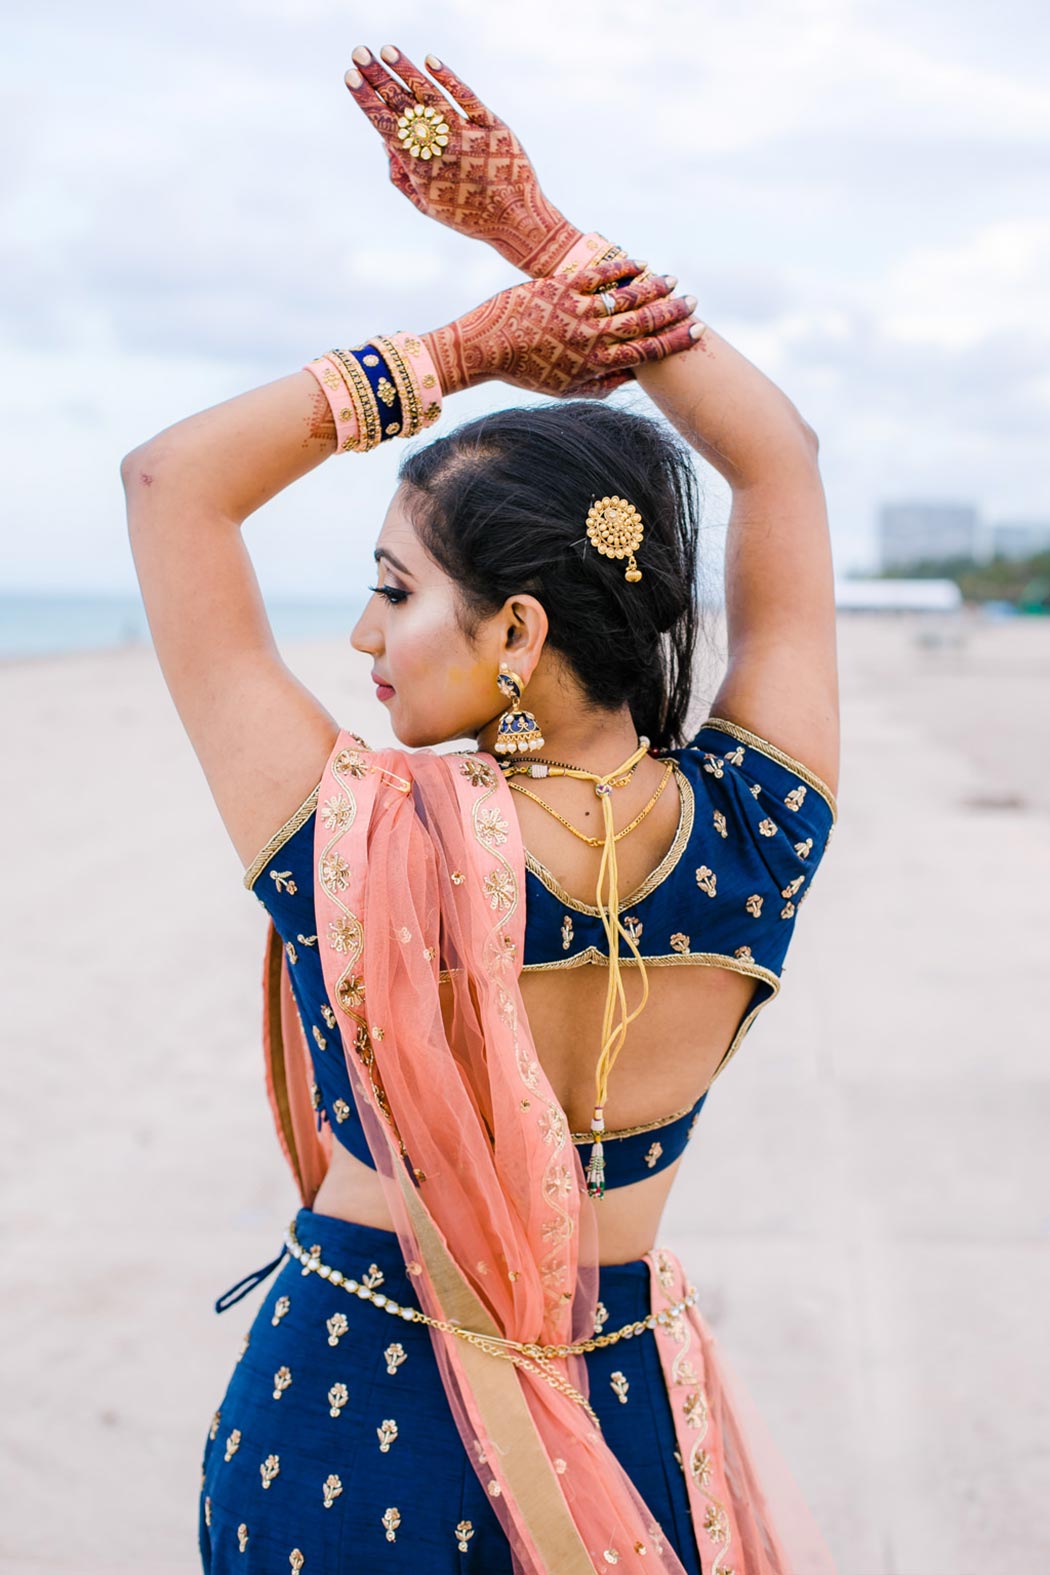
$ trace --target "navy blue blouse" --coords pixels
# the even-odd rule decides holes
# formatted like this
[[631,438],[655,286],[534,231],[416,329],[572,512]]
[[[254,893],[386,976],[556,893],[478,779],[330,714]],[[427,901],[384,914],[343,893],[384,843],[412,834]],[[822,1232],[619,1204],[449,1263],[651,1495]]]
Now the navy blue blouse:
[[[674,761],[681,808],[674,841],[657,867],[620,905],[621,918],[648,966],[705,964],[752,976],[756,988],[714,1075],[738,1048],[762,1007],[777,994],[795,921],[833,831],[838,809],[828,786],[800,762],[741,726],[712,716],[685,748],[662,752]],[[373,1164],[356,1112],[336,1017],[325,991],[315,919],[313,855],[317,788],[255,858],[243,879],[268,912],[286,948],[291,984],[314,1062],[313,1102],[320,1121],[329,1120],[334,1136],[363,1163]],[[549,870],[526,850],[526,917],[523,970],[609,965],[598,907],[572,899]],[[693,1105],[645,1125],[605,1133],[607,1188],[630,1184],[672,1164],[685,1149],[708,1091]],[[590,1144],[590,1132],[572,1134],[577,1145]],[[628,951],[620,965],[637,966]]]

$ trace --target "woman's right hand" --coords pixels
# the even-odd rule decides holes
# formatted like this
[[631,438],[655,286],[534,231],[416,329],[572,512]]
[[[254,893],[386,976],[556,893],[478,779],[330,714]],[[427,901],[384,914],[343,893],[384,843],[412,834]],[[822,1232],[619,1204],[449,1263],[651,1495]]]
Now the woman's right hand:
[[[427,66],[438,85],[395,46],[385,46],[379,61],[362,45],[353,50],[354,65],[344,76],[345,85],[383,142],[389,158],[391,183],[422,213],[463,234],[484,240],[515,266],[537,278],[548,274],[582,234],[545,196],[531,162],[515,133],[447,66],[428,55]],[[431,123],[417,119],[418,106],[435,116]]]
[[[558,278],[532,280],[505,289],[450,324],[422,335],[436,364],[444,395],[496,378],[532,391],[567,397],[603,398],[628,380],[635,368],[692,348],[696,341],[693,298],[673,296],[674,278],[656,275],[612,290],[615,280],[644,269],[643,262],[615,260],[581,270],[570,283]],[[600,291],[610,291],[616,308],[612,315],[606,314]]]

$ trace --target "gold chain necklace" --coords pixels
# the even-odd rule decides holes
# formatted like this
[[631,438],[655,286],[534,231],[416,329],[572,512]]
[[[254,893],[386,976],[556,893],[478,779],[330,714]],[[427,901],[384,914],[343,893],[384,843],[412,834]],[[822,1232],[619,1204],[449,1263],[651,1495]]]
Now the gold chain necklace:
[[[582,841],[592,846],[604,846],[606,837],[590,836],[580,831],[550,805],[521,784],[510,781],[507,785],[514,791],[522,794],[538,804]],[[651,810],[666,786],[673,772],[673,763],[668,761],[662,779],[647,804],[631,822],[614,835],[613,841],[618,842],[639,824]],[[508,777],[521,772],[529,773],[529,765],[512,768],[507,773]]]

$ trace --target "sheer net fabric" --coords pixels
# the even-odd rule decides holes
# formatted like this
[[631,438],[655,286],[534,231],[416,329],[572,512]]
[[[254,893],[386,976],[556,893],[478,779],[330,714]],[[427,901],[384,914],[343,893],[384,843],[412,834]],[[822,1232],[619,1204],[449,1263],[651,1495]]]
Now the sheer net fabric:
[[[355,1102],[423,1312],[472,1332],[473,1340],[431,1328],[434,1354],[463,1445],[500,1518],[520,1575],[582,1575],[611,1566],[681,1575],[684,1568],[604,1437],[588,1402],[585,1357],[529,1355],[499,1342],[571,1345],[594,1334],[598,1279],[596,1217],[564,1113],[538,1060],[518,984],[524,941],[524,852],[508,786],[490,757],[368,749],[356,735],[340,733],[320,785],[314,850],[318,938],[328,996],[338,1013]],[[676,1425],[710,1522],[705,1572],[728,1575],[829,1575],[833,1568],[800,1495],[695,1308],[689,1310],[693,1368],[706,1420],[702,1450],[693,1435],[697,1407]],[[305,1204],[310,1204],[326,1162],[308,1103],[295,1092],[304,1069],[289,1062],[286,1088],[269,1079],[275,1116]],[[286,963],[271,953],[285,1021]],[[443,1013],[438,973],[452,982]]]

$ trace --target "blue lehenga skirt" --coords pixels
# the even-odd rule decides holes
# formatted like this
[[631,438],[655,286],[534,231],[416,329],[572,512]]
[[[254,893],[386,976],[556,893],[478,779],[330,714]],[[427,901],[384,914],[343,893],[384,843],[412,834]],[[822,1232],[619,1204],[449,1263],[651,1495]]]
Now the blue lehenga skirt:
[[[509,1546],[490,1499],[479,1480],[452,1418],[426,1326],[388,1315],[287,1258],[258,1311],[205,1439],[199,1521],[200,1548],[205,1575],[337,1575],[409,1572],[413,1575],[513,1575]],[[690,1575],[702,1574],[668,1395],[653,1333],[587,1354],[591,1403],[603,1432]],[[395,1233],[302,1209],[295,1220],[298,1239],[307,1248],[319,1243],[323,1261],[381,1289],[402,1305],[419,1305]],[[640,1260],[600,1268],[599,1294],[610,1330],[650,1315],[650,1267]]]

